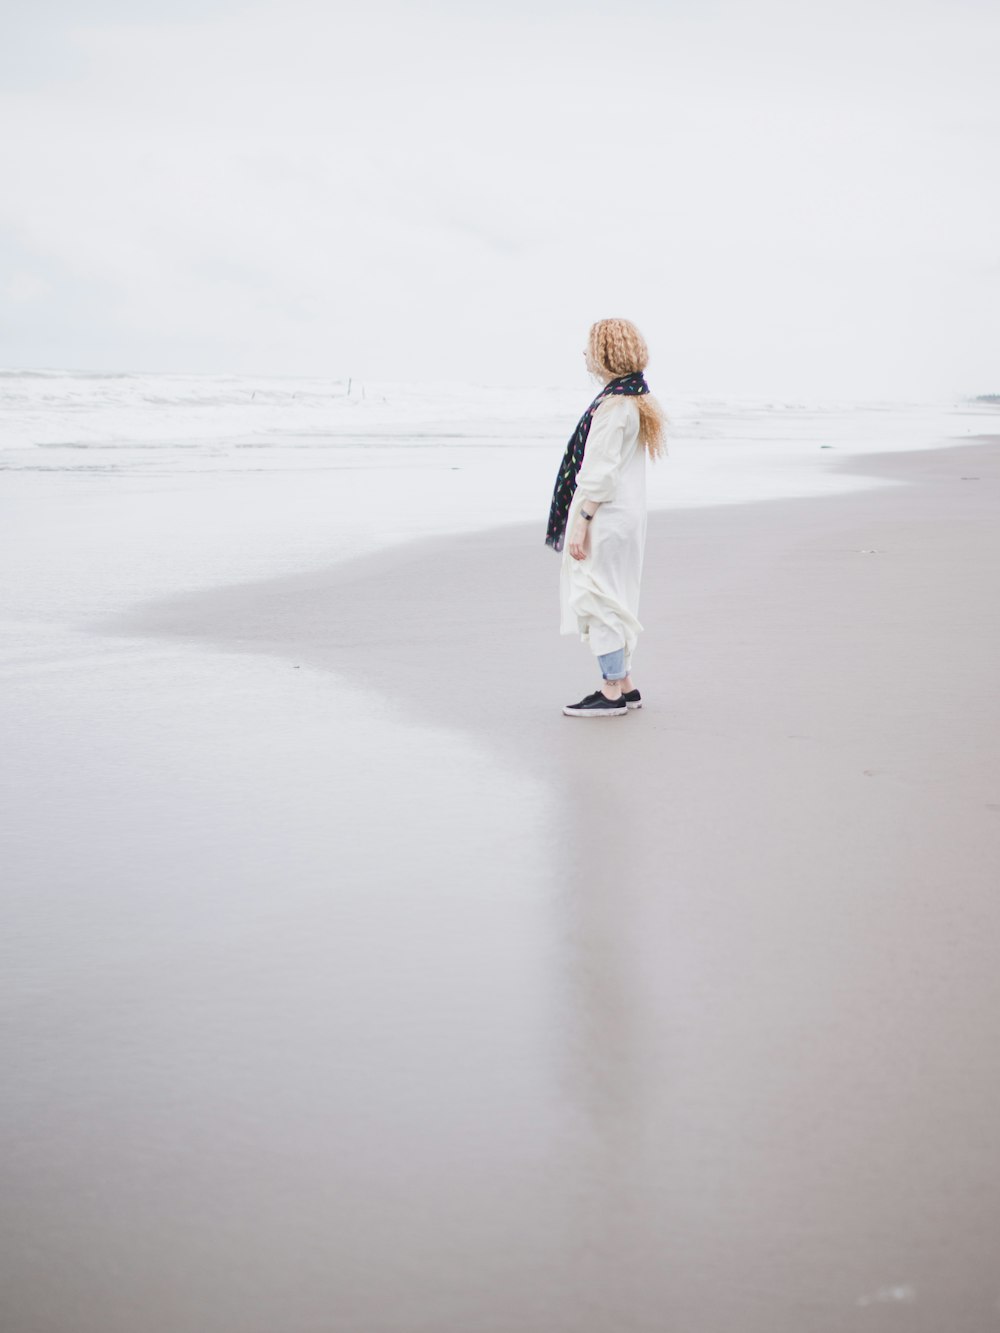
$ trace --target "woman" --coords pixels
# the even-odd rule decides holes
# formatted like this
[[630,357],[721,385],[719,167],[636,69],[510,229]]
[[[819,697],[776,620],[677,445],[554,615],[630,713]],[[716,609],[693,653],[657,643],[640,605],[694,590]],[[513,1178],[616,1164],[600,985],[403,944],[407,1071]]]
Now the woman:
[[646,528],[645,471],[647,454],[654,458],[664,453],[662,411],[650,394],[643,373],[648,361],[648,349],[638,329],[626,319],[601,320],[591,327],[584,355],[588,371],[605,385],[580,420],[566,448],[553,495],[545,544],[562,553],[560,592],[562,634],[578,633],[597,658],[603,679],[602,689],[563,709],[565,716],[590,718],[624,716],[630,708],[641,708],[641,696],[631,677],[631,661],[642,626],[637,617]]

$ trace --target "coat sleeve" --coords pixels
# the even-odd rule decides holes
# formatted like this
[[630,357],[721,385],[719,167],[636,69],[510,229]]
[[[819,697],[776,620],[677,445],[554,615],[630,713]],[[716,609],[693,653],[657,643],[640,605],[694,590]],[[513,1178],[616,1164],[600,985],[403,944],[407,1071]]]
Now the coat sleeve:
[[582,497],[603,502],[613,501],[616,495],[624,440],[626,403],[623,396],[615,395],[603,401],[594,412],[585,447],[584,459],[577,477],[577,489]]

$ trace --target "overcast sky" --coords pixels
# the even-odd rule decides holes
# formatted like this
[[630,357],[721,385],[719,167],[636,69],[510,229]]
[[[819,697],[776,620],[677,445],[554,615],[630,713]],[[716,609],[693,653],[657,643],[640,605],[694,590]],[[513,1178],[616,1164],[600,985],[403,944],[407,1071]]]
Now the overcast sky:
[[0,54],[0,366],[232,372],[574,384],[587,326],[598,317],[628,316],[646,333],[658,391],[880,397],[1000,391],[1000,7],[991,0],[927,0],[781,4],[675,0],[603,4],[549,0],[278,3],[4,0]]

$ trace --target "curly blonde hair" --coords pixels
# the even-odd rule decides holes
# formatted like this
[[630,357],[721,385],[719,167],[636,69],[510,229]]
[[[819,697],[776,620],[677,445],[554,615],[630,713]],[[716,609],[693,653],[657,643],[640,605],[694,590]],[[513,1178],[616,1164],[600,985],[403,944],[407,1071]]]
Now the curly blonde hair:
[[[649,359],[647,345],[638,328],[626,319],[606,319],[595,322],[588,332],[587,362],[590,373],[605,381],[620,376],[645,370]],[[650,457],[656,459],[667,452],[664,427],[668,419],[652,393],[634,396],[640,418],[639,439]]]

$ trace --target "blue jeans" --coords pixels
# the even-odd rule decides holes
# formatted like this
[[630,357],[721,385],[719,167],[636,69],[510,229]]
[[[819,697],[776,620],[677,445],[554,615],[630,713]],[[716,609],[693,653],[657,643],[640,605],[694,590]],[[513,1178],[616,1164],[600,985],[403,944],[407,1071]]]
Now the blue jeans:
[[622,647],[610,653],[597,656],[604,680],[617,681],[624,679],[629,673],[625,664],[625,649]]

